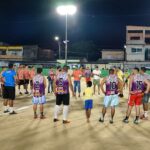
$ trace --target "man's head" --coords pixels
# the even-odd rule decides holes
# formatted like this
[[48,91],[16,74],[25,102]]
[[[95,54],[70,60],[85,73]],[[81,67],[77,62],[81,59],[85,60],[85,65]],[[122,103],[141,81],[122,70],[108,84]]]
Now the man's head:
[[139,68],[135,67],[133,70],[133,74],[138,74],[139,72]]
[[146,72],[146,68],[145,67],[141,67],[140,72],[142,74],[144,74]]
[[114,69],[109,69],[109,74],[112,75],[114,74]]
[[92,86],[92,82],[90,81],[87,82],[87,87],[91,87]]
[[42,68],[37,68],[37,74],[41,74],[42,72]]
[[68,66],[66,65],[63,66],[63,71],[66,72],[68,71]]
[[11,63],[9,63],[8,66],[9,69],[13,69],[13,64]]
[[95,66],[95,69],[98,70],[98,66]]

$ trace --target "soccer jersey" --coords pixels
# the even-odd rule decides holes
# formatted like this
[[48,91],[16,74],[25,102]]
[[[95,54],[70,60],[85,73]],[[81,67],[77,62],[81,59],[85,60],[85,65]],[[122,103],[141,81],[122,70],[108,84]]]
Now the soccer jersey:
[[50,79],[53,80],[54,80],[55,75],[54,71],[50,70],[49,73]]
[[30,79],[32,80],[35,75],[35,71],[34,70],[30,70],[29,74],[30,72]]
[[68,74],[66,73],[59,73],[56,77],[56,93],[62,95],[64,94],[68,94],[69,93],[69,89]]
[[16,72],[13,70],[7,70],[2,73],[2,77],[4,78],[4,85],[7,86],[15,87],[15,78],[14,77],[16,76]]
[[74,70],[73,73],[74,81],[80,81],[80,77],[81,79],[82,74],[81,70]]
[[92,96],[93,92],[92,88],[88,87],[87,87],[84,92],[85,93],[84,98],[84,100],[88,100],[92,99]]
[[24,78],[24,70],[22,69],[18,69],[18,73],[16,74],[18,74],[18,78],[19,80],[23,80]]
[[100,77],[101,71],[99,70],[94,70],[93,72],[94,76],[93,74],[93,79],[97,80],[101,78]]
[[85,73],[84,74],[86,78],[90,78],[91,76],[91,71],[89,70],[85,70]]
[[34,96],[40,96],[40,97],[44,95],[45,95],[45,90],[44,81],[44,77],[43,76],[38,74],[39,75],[36,75],[33,79],[33,90]]
[[118,94],[118,77],[115,75],[109,75],[106,80],[106,95],[111,95]]
[[144,91],[145,89],[145,84],[144,83],[145,77],[139,74],[137,74],[133,76],[132,86],[131,91],[135,93],[140,93]]
[[24,69],[23,74],[24,74],[24,78],[27,79],[31,78],[30,77],[30,73],[28,69]]

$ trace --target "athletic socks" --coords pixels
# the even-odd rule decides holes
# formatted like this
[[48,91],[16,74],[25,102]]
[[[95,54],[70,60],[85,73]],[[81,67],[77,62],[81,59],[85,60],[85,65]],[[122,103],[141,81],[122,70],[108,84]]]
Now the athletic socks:
[[69,106],[64,106],[63,109],[63,120],[66,121],[67,119],[69,108]]
[[145,118],[148,118],[148,111],[144,111],[144,114]]
[[9,108],[6,106],[4,106],[4,111],[8,111]]
[[58,114],[60,109],[60,106],[58,105],[56,105],[54,109],[54,119],[57,119],[58,118]]
[[14,110],[13,109],[13,107],[9,107],[9,111],[11,114]]
[[136,116],[135,120],[138,120],[139,118],[139,116]]

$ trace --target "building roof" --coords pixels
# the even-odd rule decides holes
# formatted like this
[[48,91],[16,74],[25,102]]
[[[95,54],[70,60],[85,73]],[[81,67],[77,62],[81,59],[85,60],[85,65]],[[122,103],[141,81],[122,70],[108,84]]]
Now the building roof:
[[106,51],[117,52],[115,51],[119,52],[117,51],[121,52],[119,51],[125,51],[122,49],[103,49],[100,51]]
[[150,26],[134,26],[130,25],[126,27],[128,31],[129,30],[150,30]]

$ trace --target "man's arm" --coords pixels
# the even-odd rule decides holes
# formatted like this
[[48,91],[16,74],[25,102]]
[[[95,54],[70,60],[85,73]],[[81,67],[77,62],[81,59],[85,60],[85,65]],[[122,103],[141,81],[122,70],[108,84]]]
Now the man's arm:
[[106,78],[102,78],[104,79],[102,80],[100,85],[101,91],[105,94],[106,93],[104,89],[104,85],[106,81]]
[[150,87],[150,82],[147,80],[144,81],[144,82],[147,86],[146,87],[146,91],[143,93],[148,94],[149,93]]
[[56,77],[54,77],[53,86],[54,93],[56,94]]
[[47,84],[46,86],[46,80],[44,76],[44,86],[46,89]]
[[132,88],[133,76],[130,76],[129,79],[130,80],[129,83],[129,93],[132,94],[132,90],[131,92]]
[[74,96],[73,86],[71,81],[71,77],[68,73],[68,79],[70,88],[73,96]]
[[118,78],[118,85],[119,89],[117,90],[122,91],[124,86],[124,82]]

